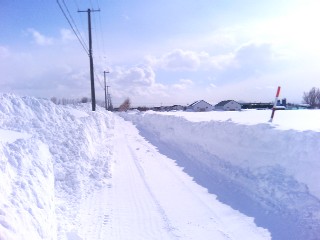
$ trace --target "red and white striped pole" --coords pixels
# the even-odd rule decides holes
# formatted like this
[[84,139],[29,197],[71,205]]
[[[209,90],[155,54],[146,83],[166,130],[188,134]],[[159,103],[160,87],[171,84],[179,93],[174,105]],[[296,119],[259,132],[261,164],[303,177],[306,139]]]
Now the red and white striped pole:
[[274,121],[273,120],[274,115],[276,108],[278,100],[278,99],[280,92],[280,86],[278,86],[278,87],[275,100],[274,105],[272,109],[272,112],[271,117],[269,121],[270,122]]

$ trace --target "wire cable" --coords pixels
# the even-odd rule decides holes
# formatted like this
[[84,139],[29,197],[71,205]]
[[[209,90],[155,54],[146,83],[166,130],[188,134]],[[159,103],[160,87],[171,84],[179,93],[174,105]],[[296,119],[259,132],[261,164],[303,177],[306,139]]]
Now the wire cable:
[[87,45],[82,36],[81,33],[77,27],[77,26],[67,6],[65,2],[65,0],[62,0],[63,3],[72,22],[75,28],[75,29],[80,37],[81,41]]
[[93,65],[94,74],[98,80],[98,82],[101,88],[104,90],[104,87],[100,79],[98,74],[96,73],[95,68]]
[[102,55],[101,60],[102,64],[106,65],[106,57],[105,42],[105,37],[104,32],[102,28],[102,24],[101,15],[99,11],[99,24],[101,39],[101,41]]
[[74,33],[79,41],[83,48],[87,54],[88,56],[89,54],[89,53],[83,42],[82,42],[77,33],[73,27],[65,12],[62,7],[59,1],[60,0],[58,0],[56,1],[59,6],[59,7],[62,12],[64,16],[67,20]]

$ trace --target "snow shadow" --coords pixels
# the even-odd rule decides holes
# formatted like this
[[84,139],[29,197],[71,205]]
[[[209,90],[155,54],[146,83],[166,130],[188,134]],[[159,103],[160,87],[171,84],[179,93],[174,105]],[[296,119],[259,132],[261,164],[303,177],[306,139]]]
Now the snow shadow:
[[[185,172],[194,179],[196,183],[208,189],[209,193],[216,195],[219,201],[248,216],[253,217],[257,226],[265,228],[269,230],[274,240],[313,240],[320,239],[319,235],[320,229],[319,223],[307,219],[296,212],[288,210],[288,206],[270,202],[259,193],[254,192],[256,187],[250,186],[255,183],[257,176],[244,169],[234,166],[218,157],[204,151],[198,146],[187,146],[183,143],[167,142],[161,141],[159,137],[140,126],[137,127],[143,137],[157,148],[161,154],[165,155],[169,158],[175,160],[178,166],[183,167]],[[275,177],[277,177],[282,181],[283,177],[280,170],[273,169],[269,169]],[[318,199],[308,196],[308,201],[314,201],[317,208],[320,207]],[[288,182],[293,181],[290,178]],[[260,177],[264,177],[262,173]]]

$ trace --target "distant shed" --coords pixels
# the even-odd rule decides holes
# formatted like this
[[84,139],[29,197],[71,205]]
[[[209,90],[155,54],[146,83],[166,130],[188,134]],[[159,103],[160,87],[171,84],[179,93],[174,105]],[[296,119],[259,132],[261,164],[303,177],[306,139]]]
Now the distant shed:
[[212,105],[203,100],[198,100],[200,101],[197,101],[193,103],[187,107],[187,110],[192,111],[199,112],[212,111],[213,107]]
[[241,104],[240,104],[237,102],[233,100],[225,100],[227,101],[223,101],[219,102],[216,106],[215,104],[215,110],[228,111],[240,111],[241,109]]

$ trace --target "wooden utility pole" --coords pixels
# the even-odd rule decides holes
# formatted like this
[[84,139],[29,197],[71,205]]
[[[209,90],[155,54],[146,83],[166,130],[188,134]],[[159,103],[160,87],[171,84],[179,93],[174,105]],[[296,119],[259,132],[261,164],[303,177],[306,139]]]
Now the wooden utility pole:
[[89,51],[90,69],[91,89],[92,108],[92,111],[95,111],[96,109],[95,91],[94,82],[94,73],[93,64],[92,47],[92,42],[91,25],[91,12],[96,12],[101,10],[93,10],[89,9],[85,11],[77,11],[80,12],[87,12],[88,14],[88,25],[89,43]]
[[111,86],[107,86],[107,110],[112,111],[113,109],[112,102],[111,101],[111,97],[108,91],[108,88]]
[[106,73],[109,73],[109,71],[104,71],[104,83],[105,97],[105,109],[108,110],[107,97],[107,87],[108,87],[110,86],[106,86]]

